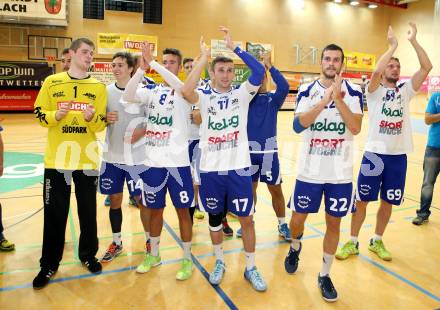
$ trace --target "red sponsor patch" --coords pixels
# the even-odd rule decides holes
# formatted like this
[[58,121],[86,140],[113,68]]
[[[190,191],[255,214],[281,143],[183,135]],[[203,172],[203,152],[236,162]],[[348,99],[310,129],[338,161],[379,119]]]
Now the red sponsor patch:
[[69,104],[70,102],[70,109],[68,110],[75,111],[84,111],[87,109],[88,103],[80,102],[72,101],[74,102],[63,101],[59,102],[57,104],[58,110],[62,104]]
[[46,11],[50,14],[54,14],[54,15],[59,13],[61,9],[62,1],[63,0],[44,0],[45,6]]

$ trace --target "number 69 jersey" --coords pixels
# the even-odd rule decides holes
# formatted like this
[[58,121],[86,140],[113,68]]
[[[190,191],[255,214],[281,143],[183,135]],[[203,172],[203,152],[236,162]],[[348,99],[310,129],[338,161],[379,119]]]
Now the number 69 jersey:
[[252,85],[247,81],[237,87],[233,87],[227,93],[219,93],[212,88],[203,90],[199,88],[199,102],[202,119],[202,123],[200,126],[200,135],[201,160],[200,167],[201,171],[223,171],[240,169],[245,168],[250,166],[249,146],[247,132],[247,121],[249,105],[251,100],[255,95],[259,87]]
[[[317,117],[312,125],[303,132],[303,143],[301,152],[298,159],[298,174],[297,179],[305,182],[314,183],[345,183],[352,182],[353,172],[353,135],[346,126],[334,102],[330,102],[326,107]],[[318,80],[301,86],[298,93],[297,102],[296,113],[301,113],[306,112],[313,108],[323,98],[326,88]],[[362,94],[359,87],[344,80],[341,88],[344,102],[353,113],[358,114],[363,114],[363,105]]]
[[[106,85],[89,76],[83,79],[75,79],[70,77],[66,71],[46,78],[35,102],[34,107],[35,116],[43,127],[48,127],[48,138],[45,155],[45,168],[54,168],[71,170],[98,169],[99,159],[98,146],[95,133],[104,130],[106,123],[105,119],[107,99]],[[70,110],[64,118],[58,121],[54,118],[59,106],[64,103],[70,103]],[[93,119],[89,122],[84,121],[83,112],[89,105],[93,105],[95,112]]]

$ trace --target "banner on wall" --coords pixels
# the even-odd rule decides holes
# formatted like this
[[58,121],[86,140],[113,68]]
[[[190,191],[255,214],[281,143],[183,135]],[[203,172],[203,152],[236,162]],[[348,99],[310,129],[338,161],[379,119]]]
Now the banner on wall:
[[428,85],[428,89],[429,93],[440,92],[440,76],[431,76],[427,79],[429,79]]
[[33,89],[17,89],[13,90],[9,89],[0,89],[0,110],[5,111],[32,111],[34,108],[34,103],[38,95],[39,90]]
[[[226,46],[226,42],[223,40],[217,40],[213,39],[215,40],[211,40],[211,57],[214,58],[218,56],[223,56],[228,57],[234,60],[241,60],[235,53],[228,48]],[[233,41],[234,45],[236,46],[238,45],[242,50],[243,48],[243,42],[239,41]]]
[[47,62],[16,62],[0,61],[0,89],[35,88],[40,88],[42,85],[45,78],[53,73],[53,67],[49,67]]
[[0,0],[0,22],[13,23],[27,23],[47,25],[67,26],[66,4],[67,0],[20,0],[22,1],[14,0]]
[[153,56],[157,56],[157,50],[158,38],[157,36],[141,35],[132,34],[110,33],[98,33],[97,38],[98,54],[113,54],[123,51],[127,51],[136,54],[141,54],[141,44],[146,41],[153,45]]
[[349,52],[345,54],[346,59],[346,63],[347,69],[369,70],[374,70],[376,63],[376,57],[374,54],[370,54],[357,52]]
[[262,54],[266,52],[271,52],[271,60],[274,61],[274,53],[272,45],[267,43],[247,42],[246,43],[246,51],[255,57],[257,60],[262,61]]

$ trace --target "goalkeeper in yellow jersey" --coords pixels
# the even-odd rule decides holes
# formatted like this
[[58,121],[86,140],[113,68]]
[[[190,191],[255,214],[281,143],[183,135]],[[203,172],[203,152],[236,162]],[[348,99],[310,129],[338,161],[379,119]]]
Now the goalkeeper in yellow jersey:
[[34,105],[34,113],[41,126],[48,128],[48,138],[44,160],[45,167],[43,191],[44,213],[44,225],[42,255],[40,261],[41,270],[35,278],[33,284],[34,289],[40,289],[47,285],[58,269],[63,254],[66,224],[69,210],[72,179],[75,184],[75,193],[81,232],[79,240],[78,257],[91,273],[100,273],[103,268],[95,257],[98,247],[96,212],[96,195],[98,176],[99,153],[96,138],[96,132],[102,131],[106,126],[106,103],[107,99],[106,88],[104,84],[89,76],[87,71],[93,61],[94,43],[88,39],[81,38],[72,42],[69,50],[71,58],[71,65],[68,71],[52,75],[45,80]]

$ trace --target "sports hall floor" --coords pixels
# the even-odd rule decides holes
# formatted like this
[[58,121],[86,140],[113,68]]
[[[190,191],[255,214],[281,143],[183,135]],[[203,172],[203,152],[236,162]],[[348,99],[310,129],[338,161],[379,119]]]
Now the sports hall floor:
[[[417,227],[410,223],[419,202],[420,188],[423,174],[422,167],[427,129],[420,116],[413,116],[415,151],[409,157],[406,192],[403,205],[395,208],[383,241],[394,256],[392,262],[382,261],[367,250],[367,242],[374,232],[376,204],[370,204],[360,238],[360,255],[342,262],[335,260],[331,274],[340,297],[336,303],[328,304],[321,297],[317,285],[317,277],[321,264],[323,234],[325,230],[324,213],[308,216],[299,269],[295,275],[285,274],[283,263],[289,245],[277,237],[276,218],[272,209],[269,194],[264,185],[259,185],[257,211],[255,217],[257,236],[257,250],[256,263],[268,284],[268,292],[256,293],[243,278],[244,258],[241,239],[233,237],[225,240],[224,244],[227,269],[224,280],[218,288],[211,287],[206,274],[212,269],[214,261],[206,218],[194,224],[193,251],[196,268],[190,281],[179,282],[175,278],[181,253],[177,218],[171,204],[166,209],[161,244],[162,265],[143,275],[136,274],[134,269],[143,259],[144,236],[137,208],[129,207],[125,196],[123,208],[123,234],[124,254],[105,265],[103,273],[97,276],[89,274],[77,259],[76,252],[78,244],[79,228],[74,195],[66,232],[66,243],[62,264],[54,280],[43,290],[33,291],[31,281],[38,272],[42,238],[43,212],[34,213],[42,207],[42,184],[38,181],[24,188],[6,192],[0,188],[0,200],[3,206],[3,218],[6,238],[16,243],[16,252],[0,254],[0,309],[213,309],[266,309],[270,307],[280,309],[440,309],[440,190],[438,185],[435,191],[430,224]],[[43,153],[47,134],[46,130],[38,125],[31,114],[3,114],[5,152]],[[285,199],[289,199],[293,187],[300,137],[291,130],[293,112],[279,112],[278,130]],[[98,194],[98,231],[100,242],[98,255],[102,255],[112,239],[107,207],[103,205],[104,197]],[[357,173],[367,130],[367,117],[364,117],[362,133],[356,138],[355,175]],[[341,243],[349,238],[350,216],[342,221]],[[232,228],[237,231],[239,225],[235,218],[229,218]],[[9,158],[19,157],[14,153]]]

